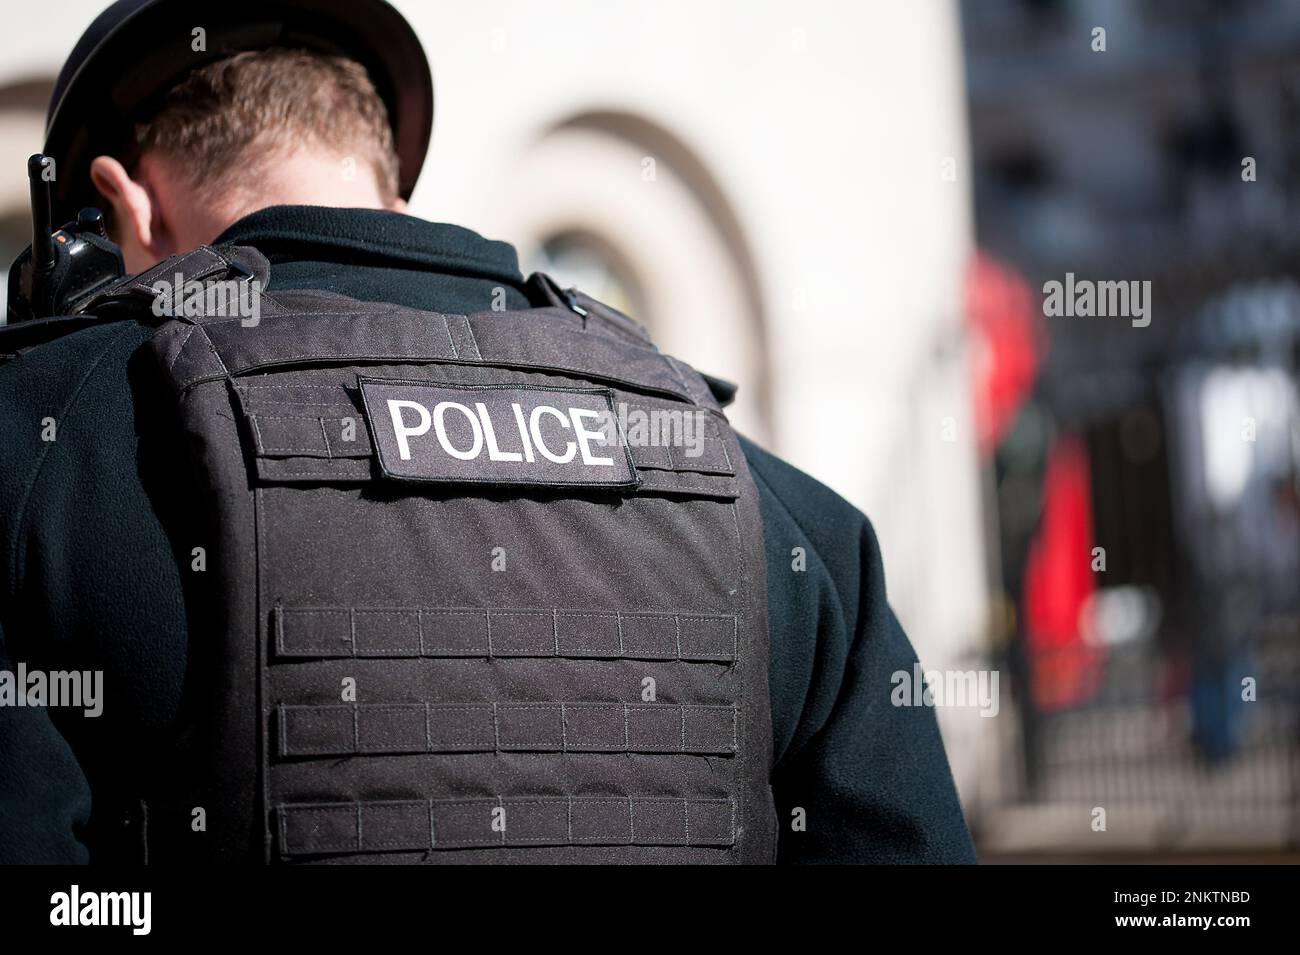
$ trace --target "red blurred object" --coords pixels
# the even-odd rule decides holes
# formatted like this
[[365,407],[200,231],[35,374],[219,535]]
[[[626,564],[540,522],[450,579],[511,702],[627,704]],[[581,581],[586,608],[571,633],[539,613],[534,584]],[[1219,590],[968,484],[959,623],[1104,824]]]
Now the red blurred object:
[[982,457],[989,456],[1014,419],[1019,408],[1032,386],[1046,342],[1039,309],[1026,282],[1015,272],[984,253],[976,253],[968,269],[966,287],[966,313],[974,334],[973,348],[976,426],[979,451]]
[[1049,451],[1044,482],[1043,514],[1039,530],[1030,547],[1024,584],[1023,607],[1034,701],[1042,709],[1062,708],[1082,702],[1096,691],[1105,649],[1085,644],[1081,624],[1081,612],[1095,588],[1092,566],[1093,535],[1088,460],[1083,444],[1076,436],[1064,435],[1056,440]]

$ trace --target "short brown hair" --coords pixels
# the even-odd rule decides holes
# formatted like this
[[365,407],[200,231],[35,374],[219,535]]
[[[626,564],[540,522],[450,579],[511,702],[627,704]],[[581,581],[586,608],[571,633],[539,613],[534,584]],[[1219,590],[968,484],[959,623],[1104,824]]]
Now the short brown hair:
[[136,125],[134,151],[126,160],[131,165],[148,150],[178,161],[197,193],[206,196],[231,186],[238,175],[248,171],[250,147],[274,147],[317,144],[371,162],[385,199],[394,199],[398,191],[398,161],[386,109],[363,66],[351,59],[296,49],[272,48],[235,54],[195,70],[169,92],[152,120]]

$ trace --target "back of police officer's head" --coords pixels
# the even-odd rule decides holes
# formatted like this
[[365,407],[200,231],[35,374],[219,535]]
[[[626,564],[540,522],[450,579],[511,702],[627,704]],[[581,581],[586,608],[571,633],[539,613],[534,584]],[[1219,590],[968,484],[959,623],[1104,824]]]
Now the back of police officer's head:
[[349,59],[310,52],[278,48],[237,54],[198,69],[168,93],[155,117],[135,128],[134,145],[124,156],[97,156],[91,166],[91,178],[105,201],[114,239],[121,245],[129,272],[140,271],[162,258],[212,241],[240,217],[270,205],[295,204],[401,210],[406,206],[398,194],[398,161],[385,107],[363,67]]

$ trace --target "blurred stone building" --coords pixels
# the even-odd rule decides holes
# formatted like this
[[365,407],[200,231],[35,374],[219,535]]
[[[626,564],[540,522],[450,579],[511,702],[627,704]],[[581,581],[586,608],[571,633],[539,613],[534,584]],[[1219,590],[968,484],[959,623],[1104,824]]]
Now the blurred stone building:
[[[1069,698],[1042,692],[1046,669],[1029,666],[1019,688],[1020,736],[1000,750],[1008,757],[1003,810],[985,816],[982,836],[987,849],[1142,853],[1295,849],[1300,842],[1300,496],[1300,418],[1296,387],[1300,334],[1300,6],[1282,0],[966,0],[962,3],[978,245],[1014,270],[1041,305],[1043,283],[1065,277],[1151,282],[1151,323],[1138,329],[1125,320],[1042,318],[1048,351],[1028,407],[1036,427],[1019,431],[1015,453],[1033,463],[1062,435],[1077,441],[1086,456],[1092,546],[1105,549],[1105,569],[1093,574],[1087,616],[1055,670],[1088,671]],[[1045,507],[1031,464],[1008,471],[996,493],[1003,578],[1016,578],[1026,555],[1017,515]],[[1012,657],[1043,657],[1023,616],[1008,638]],[[1096,808],[1109,812],[1105,833],[1088,825]]]

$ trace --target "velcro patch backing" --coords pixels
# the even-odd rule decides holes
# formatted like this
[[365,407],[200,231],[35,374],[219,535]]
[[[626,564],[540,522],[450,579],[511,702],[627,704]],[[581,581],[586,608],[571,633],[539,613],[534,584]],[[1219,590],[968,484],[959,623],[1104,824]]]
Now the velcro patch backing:
[[634,487],[639,482],[624,440],[619,431],[611,393],[605,389],[571,389],[540,386],[472,386],[400,380],[359,378],[367,421],[382,472],[388,477],[403,481],[488,484],[504,486],[536,485],[552,487]]

